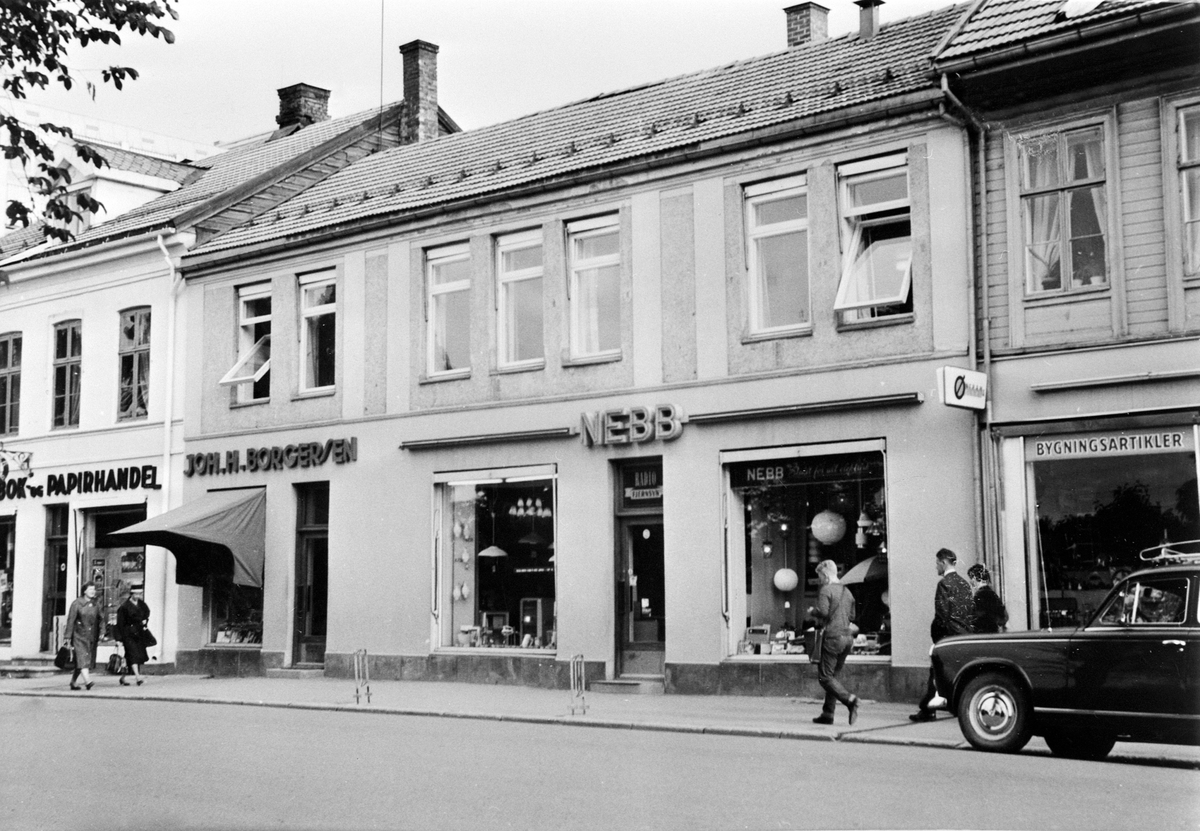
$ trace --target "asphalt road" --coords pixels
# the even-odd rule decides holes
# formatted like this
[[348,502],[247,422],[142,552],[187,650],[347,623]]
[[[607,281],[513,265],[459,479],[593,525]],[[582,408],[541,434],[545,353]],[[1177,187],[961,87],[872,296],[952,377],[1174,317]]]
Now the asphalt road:
[[0,829],[45,829],[555,829],[1005,828],[1200,829],[1200,772],[1172,767],[995,755],[945,749],[577,728],[452,719],[139,701],[0,697]]

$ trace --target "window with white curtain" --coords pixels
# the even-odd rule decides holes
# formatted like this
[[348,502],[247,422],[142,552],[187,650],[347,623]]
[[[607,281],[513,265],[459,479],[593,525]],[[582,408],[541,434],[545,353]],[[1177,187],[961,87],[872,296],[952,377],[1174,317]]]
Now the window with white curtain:
[[1179,110],[1179,152],[1180,186],[1183,203],[1182,218],[1183,222],[1184,274],[1189,277],[1200,277],[1200,105]]
[[118,420],[140,419],[148,416],[148,390],[149,378],[151,310],[144,307],[120,312],[119,330],[119,383]]
[[470,308],[471,264],[469,248],[466,243],[428,250],[426,258],[426,302],[428,375],[462,374],[470,370]]
[[844,164],[838,167],[839,205],[841,214],[843,263],[835,306],[840,322],[849,323],[912,313],[911,290],[912,255],[911,208],[908,181],[907,153],[895,154]]
[[811,323],[808,230],[808,198],[803,175],[749,186],[745,190],[748,249],[747,253],[749,308],[749,327],[752,334],[784,333],[806,327]]
[[54,326],[53,399],[52,428],[79,427],[81,384],[81,321],[77,319],[59,323]]
[[621,347],[620,294],[621,260],[618,218],[616,214],[568,224],[570,337],[572,359],[619,355]]
[[543,258],[542,231],[536,231],[504,236],[497,240],[497,333],[499,348],[499,366],[506,367],[539,366],[544,362],[543,323]]
[[1017,142],[1020,168],[1021,212],[1026,290],[1030,294],[1061,292],[1102,286],[1108,284],[1107,243],[1108,220],[1104,129],[1101,124],[1082,128],[1022,137]]
[[239,337],[238,358],[234,365],[221,380],[219,384],[234,387],[237,404],[269,400],[270,391],[272,304],[270,283],[265,282],[237,288]]
[[300,329],[301,365],[300,389],[304,392],[327,389],[335,386],[336,346],[336,275],[332,270],[318,273],[302,275],[299,279],[301,303],[301,325]]

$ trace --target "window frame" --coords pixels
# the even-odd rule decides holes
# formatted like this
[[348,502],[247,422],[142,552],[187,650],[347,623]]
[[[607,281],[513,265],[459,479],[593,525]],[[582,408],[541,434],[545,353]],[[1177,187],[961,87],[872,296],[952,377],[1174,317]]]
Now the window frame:
[[[840,237],[843,243],[841,270],[833,309],[842,324],[866,323],[894,319],[907,320],[912,314],[914,241],[911,171],[907,151],[837,165],[838,204]],[[864,229],[901,224],[908,224],[908,261],[898,289],[893,295],[870,297],[864,300],[851,299],[851,290],[854,286]],[[906,197],[856,207],[852,205],[850,190],[854,185],[894,177],[899,169],[903,171]],[[884,312],[891,307],[903,307],[898,311]]]
[[[620,310],[620,283],[622,276],[621,226],[619,213],[611,213],[591,218],[566,222],[567,295],[569,330],[569,361],[587,361],[619,358],[622,354],[622,346],[586,352],[581,341],[582,328],[579,283],[579,273],[586,270],[615,266],[617,270],[617,306]],[[576,243],[590,238],[603,236],[615,233],[617,240],[617,253],[581,260],[576,257]],[[622,331],[619,319],[618,334]]]
[[[148,419],[150,399],[151,334],[147,334],[145,344],[136,343],[128,348],[124,347],[123,329],[126,315],[132,315],[135,333],[142,329],[138,325],[138,319],[144,313],[147,322],[145,328],[148,333],[151,331],[152,311],[151,306],[140,306],[124,309],[119,312],[118,337],[118,377],[117,420],[123,422]],[[131,375],[130,398],[134,412],[126,414],[121,405],[126,388],[123,368],[124,360],[127,356],[132,358],[133,365]],[[145,406],[143,411],[136,412],[138,367],[144,359],[145,365]]]
[[[497,366],[501,369],[537,369],[545,366],[545,247],[541,228],[529,231],[506,234],[496,238],[496,300]],[[542,353],[534,358],[517,359],[513,357],[514,346],[511,342],[513,333],[510,319],[513,309],[509,302],[508,290],[511,285],[537,279],[541,281],[540,299],[542,312],[541,319]],[[542,250],[542,265],[507,272],[504,267],[504,254],[512,252],[528,250],[536,247]]]
[[[1113,260],[1114,239],[1112,178],[1115,174],[1111,156],[1112,137],[1106,119],[1096,118],[1027,132],[1013,137],[1015,170],[1011,179],[1016,193],[1016,238],[1022,293],[1026,299],[1055,298],[1107,291],[1118,280],[1117,265]],[[1083,192],[1099,186],[1104,194],[1104,215],[1099,222],[1103,238],[1105,272],[1102,281],[1075,286],[1071,247],[1072,242],[1068,196],[1072,192]],[[1033,288],[1029,265],[1030,247],[1030,217],[1027,208],[1032,199],[1055,195],[1059,201],[1057,224],[1060,284],[1057,288]],[[1103,164],[1103,175],[1071,181],[1062,175],[1068,156],[1066,145],[1068,135],[1094,131],[1098,133],[1101,141],[1099,157]],[[1054,136],[1058,158],[1057,182],[1047,186],[1027,186],[1027,147],[1034,141],[1043,141]]]
[[[52,336],[52,384],[51,428],[55,430],[78,428],[80,423],[82,387],[82,318],[72,318],[56,322],[53,327]],[[58,333],[65,329],[68,334],[68,354],[64,356],[58,354]],[[66,372],[66,389],[60,392],[59,382],[60,372]],[[73,394],[70,388],[70,369],[75,368],[75,388]],[[64,415],[61,423],[58,414],[58,401],[64,399]],[[74,399],[74,407],[70,406]]]
[[[1188,172],[1196,171],[1196,187],[1200,190],[1200,152],[1193,158],[1187,158],[1187,146],[1185,120],[1190,113],[1195,119],[1195,127],[1200,141],[1200,102],[1192,101],[1179,104],[1174,108],[1176,149],[1175,158],[1176,174],[1179,185],[1178,195],[1179,201],[1179,229],[1182,257],[1180,265],[1184,280],[1191,281],[1200,279],[1200,252],[1189,271],[1188,252],[1188,225],[1196,225],[1196,233],[1200,236],[1200,215],[1188,217]],[[1200,203],[1200,195],[1196,201]]]
[[[745,186],[743,190],[743,207],[745,218],[748,313],[748,328],[751,336],[773,336],[811,332],[813,323],[812,300],[811,238],[809,233],[808,186],[806,173]],[[763,322],[769,317],[765,305],[768,300],[763,286],[764,278],[760,271],[757,241],[790,234],[798,232],[804,233],[805,261],[805,279],[804,320],[772,327]],[[802,218],[764,225],[756,225],[754,207],[761,204],[803,194],[805,201],[805,210]]]
[[425,249],[425,315],[426,369],[427,377],[440,379],[465,377],[471,374],[470,340],[468,334],[468,361],[466,366],[447,369],[436,369],[435,362],[437,347],[437,316],[435,312],[439,298],[466,291],[469,315],[472,277],[439,284],[434,280],[434,269],[439,266],[460,262],[471,262],[470,243],[462,242]]
[[[274,306],[271,283],[267,281],[239,286],[236,290],[238,309],[238,328],[239,350],[238,359],[221,379],[218,385],[234,387],[237,403],[246,404],[266,402],[270,399],[269,385],[266,397],[253,397],[254,385],[269,373],[271,361],[271,333],[254,338],[256,327],[266,322],[273,330]],[[267,314],[259,315],[247,314],[249,301],[259,300],[265,297],[271,300],[271,310]],[[265,361],[253,372],[246,371],[252,360],[264,350],[267,356]]]
[[[1137,629],[1149,627],[1183,627],[1187,625],[1191,607],[1192,579],[1186,574],[1180,573],[1147,575],[1127,580],[1118,592],[1109,598],[1109,602],[1100,608],[1095,618],[1095,626],[1103,628]],[[1180,606],[1181,619],[1174,621],[1160,621],[1138,620],[1137,616],[1143,597],[1143,590],[1147,588],[1156,588],[1160,591],[1169,583],[1182,584],[1184,588]],[[1106,620],[1107,615],[1119,604],[1125,606],[1130,592],[1135,592],[1129,611],[1132,619],[1125,620],[1125,609],[1122,609],[1118,620]]]
[[7,364],[0,367],[0,375],[5,381],[3,393],[0,397],[0,435],[14,435],[19,433],[21,365],[23,346],[23,336],[21,332],[7,332],[0,335],[0,342],[7,343]]
[[[301,394],[324,393],[336,390],[337,362],[337,311],[338,283],[336,270],[326,269],[298,275],[297,282],[298,337],[299,347],[297,364],[298,370],[298,389]],[[334,329],[334,353],[332,357],[333,365],[331,382],[326,384],[309,384],[309,370],[316,368],[311,364],[309,356],[311,335],[309,329],[309,322],[322,317],[332,317]],[[307,305],[307,294],[309,290],[325,287],[332,286],[334,293],[333,301],[310,306]]]

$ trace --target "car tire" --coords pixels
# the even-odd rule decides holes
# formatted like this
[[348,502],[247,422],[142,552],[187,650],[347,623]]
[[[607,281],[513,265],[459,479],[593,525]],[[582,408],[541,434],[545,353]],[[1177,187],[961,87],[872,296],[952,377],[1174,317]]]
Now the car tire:
[[977,749],[992,752],[1017,752],[1027,744],[1031,735],[1031,709],[1026,693],[1010,676],[1000,673],[984,673],[968,681],[959,699],[958,716],[961,730],[970,744]]
[[1115,735],[1101,731],[1061,730],[1047,733],[1044,738],[1052,754],[1066,758],[1097,761],[1105,758],[1112,749],[1116,741]]

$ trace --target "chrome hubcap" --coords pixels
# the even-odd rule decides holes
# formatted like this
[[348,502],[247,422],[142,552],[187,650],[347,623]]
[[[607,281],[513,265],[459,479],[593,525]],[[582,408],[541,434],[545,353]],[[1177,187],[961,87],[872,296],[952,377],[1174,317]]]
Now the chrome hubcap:
[[980,691],[976,696],[972,712],[974,720],[980,731],[992,736],[1002,735],[1012,729],[1015,719],[1016,708],[1014,700],[1003,689],[989,688]]

